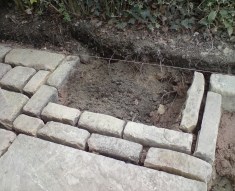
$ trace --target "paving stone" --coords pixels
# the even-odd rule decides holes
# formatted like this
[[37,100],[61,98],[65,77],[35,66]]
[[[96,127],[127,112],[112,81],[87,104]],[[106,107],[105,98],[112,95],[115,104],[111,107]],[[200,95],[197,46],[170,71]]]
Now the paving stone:
[[3,45],[0,45],[0,62],[4,62],[5,55],[11,50],[11,48]]
[[45,106],[50,102],[57,102],[58,100],[58,93],[56,89],[56,88],[45,85],[42,85],[38,91],[30,98],[29,102],[25,105],[23,109],[23,113],[24,113],[31,116],[38,117],[40,118],[41,113]]
[[208,163],[202,160],[192,156],[182,153],[165,149],[154,148],[150,148],[147,154],[146,161],[145,159],[144,166],[146,167],[153,168],[157,170],[161,170],[166,172],[185,177],[191,179],[201,181],[208,183],[210,180],[212,172],[212,166]]
[[121,120],[111,116],[102,114],[85,111],[85,112],[82,113],[80,118],[78,122],[78,127],[84,128],[90,132],[110,136],[121,138],[122,137],[122,133],[125,123],[125,121]]
[[53,142],[64,145],[69,146],[83,150],[85,150],[87,146],[87,141],[90,136],[90,134],[88,131],[72,126],[56,122],[48,122],[44,127],[37,132],[38,137]]
[[13,68],[9,65],[8,64],[0,63],[0,81],[6,73]]
[[195,149],[194,156],[195,156],[204,160],[210,163],[212,165],[215,159],[216,141],[217,141],[218,129],[220,124],[221,114],[221,105],[222,99],[221,95],[213,92],[208,92],[206,102],[201,128],[201,129],[198,134],[196,147]]
[[41,70],[37,72],[29,81],[25,86],[23,89],[23,91],[25,94],[30,96],[31,97],[41,86],[45,84],[50,74],[50,72],[48,71]]
[[204,94],[204,90],[205,82],[203,74],[198,72],[194,72],[194,76],[192,84],[187,93],[187,98],[185,108],[182,113],[182,118],[180,126],[180,129],[186,132],[190,132],[189,133],[193,132],[196,127],[198,120],[199,112],[202,100]]
[[32,49],[13,49],[6,55],[5,59],[5,63],[6,63],[18,66],[20,65],[28,67],[34,68],[37,70],[44,70],[53,71],[61,62],[65,57],[65,55],[61,54],[53,53],[45,51],[36,50]]
[[28,97],[22,94],[8,91],[4,90],[2,90],[3,94],[4,95],[6,99],[8,104],[0,113],[0,127],[5,128],[9,130],[12,130],[13,128],[13,122],[16,118],[16,117],[22,113],[22,109],[29,99]]
[[73,69],[79,61],[79,57],[75,56],[67,56],[66,58],[51,75],[47,81],[47,84],[54,87],[58,89],[63,85],[68,78]]
[[105,136],[97,134],[92,134],[90,138],[88,140],[89,151],[93,152],[97,152],[106,156],[109,156],[118,159],[131,162],[138,164],[139,160],[143,147],[142,145],[118,138]]
[[26,115],[22,114],[18,116],[13,123],[14,128],[17,133],[22,133],[33,136],[36,136],[38,130],[42,128],[45,125],[44,122],[40,119],[28,116]]
[[222,97],[222,107],[223,109],[228,111],[233,112],[235,111],[235,76],[224,75],[220,74],[212,74],[210,78],[210,91],[220,94]]
[[123,138],[127,140],[142,144],[142,145],[152,147],[156,147],[168,149],[177,151],[187,153],[189,154],[191,151],[191,147],[193,138],[192,134],[185,133],[166,129],[153,126],[149,126],[139,123],[132,122],[128,122],[124,130]]
[[61,105],[53,103],[49,103],[43,110],[41,114],[42,119],[47,122],[48,121],[54,121],[63,123],[75,126],[77,124],[79,116],[80,116],[81,112],[77,109],[71,108]]
[[16,134],[10,131],[2,129],[0,129],[0,157],[6,152],[8,148],[12,143],[15,139],[16,138]]
[[1,86],[5,88],[6,89],[15,91],[23,93],[23,89],[26,84],[30,79],[36,72],[36,70],[32,68],[30,68],[26,67],[18,66],[12,69],[4,75],[0,82]]
[[4,94],[3,93],[1,87],[0,89],[0,111],[7,107],[8,105],[8,103]]
[[0,173],[0,186],[1,190],[38,191],[52,190],[59,191],[65,190],[70,191],[76,190],[81,191],[93,191],[97,190],[112,191],[121,191],[125,190],[130,191],[158,191],[162,190],[167,191],[206,191],[207,187],[205,183],[184,178],[180,176],[172,175],[167,173],[130,164],[127,164],[121,161],[71,148],[24,135],[19,135],[5,154],[0,159],[0,164],[1,168]]

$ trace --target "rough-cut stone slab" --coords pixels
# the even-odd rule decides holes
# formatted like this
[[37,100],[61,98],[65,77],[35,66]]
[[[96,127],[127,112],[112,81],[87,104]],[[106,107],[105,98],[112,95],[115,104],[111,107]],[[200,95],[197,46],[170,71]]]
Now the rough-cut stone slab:
[[92,134],[88,141],[89,151],[93,152],[97,152],[106,156],[109,156],[118,159],[126,161],[129,161],[138,164],[139,160],[143,147],[142,145],[118,138],[105,136],[97,134]]
[[124,130],[123,138],[127,140],[139,143],[145,146],[156,147],[164,148],[168,149],[182,152],[190,154],[191,150],[192,141],[193,137],[192,134],[185,133],[166,129],[162,128],[158,128],[154,126],[149,126],[139,123],[132,122],[128,122]]
[[0,129],[0,157],[6,152],[8,148],[15,139],[16,138],[16,134],[10,131],[4,130],[5,129]]
[[73,69],[79,61],[79,57],[75,56],[67,56],[65,60],[63,61],[61,65],[59,65],[57,69],[53,72],[47,81],[47,84],[54,87],[58,89],[63,85],[68,78]]
[[205,182],[206,183],[210,181],[210,179],[212,172],[212,166],[208,163],[202,160],[192,156],[182,153],[165,149],[154,148],[150,148],[147,154],[146,161],[145,159],[144,166],[147,167],[152,168],[170,173],[177,175],[186,177],[187,178]]
[[95,190],[104,191],[175,191],[206,191],[207,189],[205,183],[188,179],[178,176],[126,163],[106,157],[67,147],[24,135],[19,135],[5,154],[0,159],[0,164],[1,168],[0,173],[0,187],[2,190],[37,191],[43,191],[47,190],[54,191],[97,191]]
[[102,114],[85,111],[85,112],[82,113],[80,118],[78,122],[78,127],[84,128],[90,132],[105,135],[121,138],[122,137],[122,133],[125,123],[125,121],[121,120],[111,116]]
[[201,128],[201,130],[200,130],[197,138],[197,142],[195,150],[194,155],[195,156],[204,160],[210,163],[212,165],[215,159],[215,154],[216,144],[221,115],[221,105],[222,99],[221,95],[216,93],[210,92],[208,92],[206,102]]
[[53,103],[49,103],[43,110],[41,114],[41,118],[42,117],[44,121],[55,121],[71,125],[75,126],[77,124],[78,120],[79,117],[81,112],[77,109],[71,108],[61,105]]
[[220,74],[212,74],[210,78],[210,91],[220,94],[222,97],[222,108],[228,111],[233,112],[235,111],[235,76],[224,75]]
[[32,96],[41,86],[45,84],[48,77],[49,77],[50,73],[49,71],[47,71],[41,70],[37,72],[30,80],[25,86],[23,89],[23,92],[27,95]]
[[11,50],[11,48],[3,45],[0,45],[0,62],[4,62],[5,55]]
[[22,114],[18,116],[13,123],[14,128],[16,132],[21,133],[28,134],[26,135],[36,136],[38,130],[42,128],[44,126],[44,122],[40,119],[32,117]]
[[4,94],[3,93],[2,89],[0,87],[0,111],[7,107],[8,105],[8,103]]
[[33,116],[38,117],[40,117],[42,111],[46,105],[50,102],[57,102],[58,100],[58,93],[56,89],[56,88],[45,85],[42,85],[38,91],[32,96],[28,103],[24,106],[23,111],[23,113]]
[[5,74],[10,70],[13,68],[10,66],[10,65],[2,63],[0,63],[0,79],[2,79]]
[[7,101],[8,105],[4,109],[0,111],[0,127],[12,130],[13,126],[13,122],[16,118],[16,117],[22,113],[22,109],[23,107],[27,102],[29,100],[28,97],[22,94],[8,91],[4,90],[2,90],[3,93]]
[[20,65],[28,67],[34,68],[37,70],[46,70],[53,71],[61,62],[65,57],[65,55],[61,54],[53,53],[45,51],[36,50],[30,49],[13,49],[6,55],[5,59],[5,63],[11,64],[16,66]]
[[182,113],[182,118],[180,126],[180,129],[186,132],[190,132],[189,133],[193,132],[196,127],[198,120],[199,112],[203,96],[204,92],[205,81],[204,78],[203,74],[198,72],[194,72],[194,75],[193,82],[187,93],[187,98],[185,108]]
[[83,150],[85,150],[87,146],[87,141],[90,136],[90,133],[87,131],[73,126],[67,125],[61,123],[55,122],[48,122],[44,127],[37,132],[38,137],[50,141],[60,144],[64,145],[69,146]]
[[5,88],[6,89],[15,91],[23,93],[23,89],[26,84],[30,79],[36,72],[36,70],[32,68],[30,68],[26,67],[18,66],[12,69],[4,75],[0,82],[1,86]]

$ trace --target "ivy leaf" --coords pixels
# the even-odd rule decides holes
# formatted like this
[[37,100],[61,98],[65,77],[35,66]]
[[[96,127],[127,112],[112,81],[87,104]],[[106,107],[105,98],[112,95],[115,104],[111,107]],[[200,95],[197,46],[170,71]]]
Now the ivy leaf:
[[171,29],[177,30],[178,31],[180,27],[180,26],[176,24],[172,24],[170,28]]
[[147,27],[149,30],[154,31],[154,26],[151,24],[150,23]]
[[217,15],[216,11],[213,11],[211,12],[210,13],[208,16],[208,18],[209,24],[213,23],[211,22],[214,21],[216,17],[216,13]]
[[150,9],[149,8],[145,10],[141,10],[140,13],[141,17],[145,20],[146,20],[146,18],[150,16]]
[[196,20],[192,17],[191,19],[186,19],[181,21],[182,26],[183,26],[187,29],[188,29],[192,28],[192,24],[194,24],[194,20]]
[[223,18],[224,17],[228,15],[228,11],[226,10],[220,10],[220,14]]
[[37,3],[37,0],[30,0],[30,2],[31,4],[36,3]]
[[124,29],[126,27],[127,23],[125,22],[121,22],[123,23],[118,24],[118,28],[120,29]]
[[230,37],[232,35],[233,31],[233,27],[231,26],[230,25],[227,29],[227,31]]
[[199,23],[200,24],[204,25],[208,25],[209,23],[207,19],[208,18],[204,18],[200,20]]
[[135,18],[131,18],[128,22],[128,23],[133,24],[135,24],[136,19]]

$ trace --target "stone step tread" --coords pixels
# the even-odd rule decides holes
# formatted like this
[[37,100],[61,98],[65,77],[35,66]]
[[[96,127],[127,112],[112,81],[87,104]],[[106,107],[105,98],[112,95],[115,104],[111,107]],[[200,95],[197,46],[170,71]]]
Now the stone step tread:
[[4,62],[5,58],[5,55],[12,50],[12,48],[4,45],[0,44],[0,62]]
[[0,63],[0,81],[6,73],[13,68],[9,65],[8,64]]
[[0,129],[0,157],[4,154],[15,139],[16,138],[16,134],[11,131],[9,131],[4,129]]

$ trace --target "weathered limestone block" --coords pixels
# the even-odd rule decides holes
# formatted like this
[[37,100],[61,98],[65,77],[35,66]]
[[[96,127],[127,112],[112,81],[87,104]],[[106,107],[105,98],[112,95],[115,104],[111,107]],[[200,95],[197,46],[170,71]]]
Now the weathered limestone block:
[[78,122],[78,127],[84,128],[90,132],[110,136],[121,138],[122,137],[122,133],[125,123],[125,121],[121,120],[111,116],[102,114],[85,111],[85,112],[82,113],[80,118]]
[[218,129],[220,124],[221,112],[221,105],[222,99],[221,95],[213,92],[208,92],[206,102],[201,128],[201,130],[200,130],[197,138],[197,142],[195,150],[194,155],[195,156],[204,160],[210,163],[212,165],[215,159],[216,140],[217,142]]
[[73,126],[67,125],[61,123],[55,122],[48,122],[44,127],[37,132],[38,137],[39,137],[46,140],[60,144],[76,148],[83,150],[85,150],[87,146],[87,141],[90,136],[90,133],[87,131]]
[[3,93],[1,87],[0,89],[0,111],[7,107],[8,105],[8,103],[4,94]]
[[23,89],[26,84],[30,79],[36,72],[36,70],[32,68],[30,68],[26,67],[18,66],[12,69],[4,75],[0,82],[1,86],[5,88],[6,89],[15,91],[23,93]]
[[3,94],[6,99],[7,103],[7,107],[4,107],[4,109],[0,111],[0,127],[5,128],[9,130],[12,130],[13,128],[13,122],[16,118],[16,117],[22,113],[22,109],[29,99],[28,97],[22,94],[8,91],[4,90],[2,90]]
[[23,113],[36,117],[38,117],[40,118],[41,113],[45,106],[50,102],[57,102],[58,100],[58,93],[56,89],[56,88],[45,85],[42,85],[38,91],[30,98],[29,102],[25,105],[23,109]]
[[34,68],[37,70],[44,70],[53,71],[61,62],[65,57],[65,55],[61,54],[53,53],[45,51],[36,50],[30,49],[13,49],[6,55],[5,59],[5,63],[6,63],[18,66],[20,65],[28,67]]
[[142,145],[146,146],[163,148],[182,152],[190,154],[189,153],[191,152],[191,148],[193,137],[191,134],[175,131],[162,128],[158,128],[154,126],[149,126],[139,123],[132,122],[128,122],[124,130],[123,138],[127,140],[142,144]]
[[81,112],[77,109],[71,108],[61,105],[53,103],[49,103],[43,110],[41,114],[42,119],[47,122],[48,121],[54,121],[63,123],[68,124],[74,126],[77,124],[79,116],[80,116]]
[[31,97],[40,87],[46,83],[46,81],[48,78],[50,74],[50,72],[49,71],[39,70],[29,81],[25,86],[23,89],[23,92],[27,95],[29,95]]
[[182,118],[180,126],[180,129],[186,132],[190,132],[189,133],[193,132],[196,127],[198,120],[199,112],[202,100],[204,94],[204,90],[205,82],[203,74],[198,72],[194,72],[194,75],[193,82],[187,93],[187,98],[185,108],[182,113]]
[[210,78],[210,91],[220,94],[222,97],[222,107],[223,109],[228,111],[233,112],[235,111],[235,76],[224,75],[220,74],[212,74]]
[[142,145],[128,141],[118,138],[105,136],[97,134],[92,134],[90,138],[88,140],[89,151],[93,152],[97,152],[106,156],[112,157],[118,159],[131,162],[138,164],[139,160],[143,147]]
[[209,182],[211,177],[212,171],[212,166],[208,163],[202,160],[192,156],[182,153],[165,149],[154,148],[150,148],[147,154],[146,161],[145,159],[144,166],[146,167],[153,168],[159,170],[160,170],[173,174],[185,177],[191,179],[205,182],[205,183]]
[[11,50],[11,48],[3,45],[0,45],[0,62],[4,62],[5,55]]
[[0,81],[6,73],[13,68],[9,65],[7,64],[0,63]]
[[54,87],[58,89],[63,85],[68,78],[73,69],[79,61],[79,57],[75,56],[67,56],[66,58],[58,67],[51,75],[47,81],[47,84]]
[[6,152],[8,148],[15,139],[16,138],[16,134],[10,131],[2,129],[0,129],[0,157]]
[[90,153],[31,137],[24,135],[19,135],[8,150],[0,159],[0,164],[1,168],[0,175],[0,183],[0,188],[5,191],[5,190],[36,191],[46,191],[44,189],[58,191],[66,190],[71,191],[75,190],[84,191],[93,191],[97,190],[102,191],[131,191],[202,191],[206,191],[207,187],[205,183],[184,178],[180,176],[172,175],[167,173],[146,168],[126,163],[106,157]]
[[44,122],[40,119],[28,116],[26,115],[22,114],[18,116],[13,123],[14,128],[17,133],[22,133],[33,136],[36,136],[38,130],[42,128],[45,125]]

